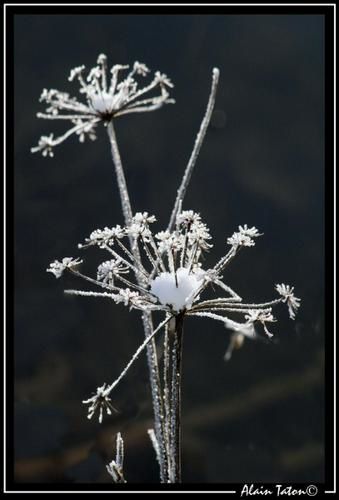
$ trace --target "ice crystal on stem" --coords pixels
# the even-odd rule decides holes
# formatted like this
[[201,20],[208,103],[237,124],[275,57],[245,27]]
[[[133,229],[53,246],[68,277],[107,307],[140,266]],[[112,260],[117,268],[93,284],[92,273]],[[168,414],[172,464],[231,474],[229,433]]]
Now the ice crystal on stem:
[[53,134],[41,137],[37,146],[30,149],[34,153],[40,151],[45,157],[54,155],[53,148],[74,134],[78,136],[80,142],[84,142],[86,137],[93,141],[96,137],[96,127],[101,122],[108,124],[113,118],[130,113],[146,112],[156,110],[166,104],[175,102],[169,96],[169,89],[174,87],[168,76],[157,71],[154,75],[152,80],[144,86],[140,85],[141,79],[147,77],[150,71],[144,63],[135,62],[131,68],[127,65],[116,64],[108,71],[107,58],[104,54],[100,54],[97,60],[97,65],[89,70],[86,77],[86,66],[79,66],[71,70],[68,80],[72,82],[76,79],[80,86],[79,92],[84,96],[83,102],[67,93],[53,89],[49,90],[44,89],[39,100],[47,105],[45,112],[36,114],[38,117],[48,120],[62,120],[71,122],[71,128],[59,137],[54,138]]

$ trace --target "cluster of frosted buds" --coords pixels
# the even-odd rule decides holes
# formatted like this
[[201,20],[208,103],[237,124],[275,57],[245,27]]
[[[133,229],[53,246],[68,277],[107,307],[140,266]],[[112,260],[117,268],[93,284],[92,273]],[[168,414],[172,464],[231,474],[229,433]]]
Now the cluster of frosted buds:
[[111,398],[108,397],[106,384],[101,385],[103,386],[97,388],[96,393],[92,397],[82,402],[89,405],[88,412],[88,419],[91,419],[94,414],[98,411],[99,415],[99,422],[101,423],[103,419],[103,414],[105,409],[108,415],[112,415],[112,410],[118,412],[111,403]]
[[[110,253],[112,259],[99,265],[97,279],[81,274],[72,266],[61,264],[65,269],[106,290],[105,292],[76,290],[66,290],[67,293],[84,296],[103,297],[141,311],[164,311],[165,318],[139,348],[119,378],[95,397],[100,401],[109,394],[154,335],[172,318],[178,315],[205,317],[220,321],[237,337],[239,344],[241,336],[253,338],[257,336],[255,325],[263,327],[263,331],[269,337],[273,336],[265,324],[275,322],[272,312],[272,307],[283,302],[287,303],[291,319],[294,319],[300,300],[293,295],[293,289],[286,285],[275,285],[281,297],[262,303],[245,303],[242,299],[228,284],[224,283],[222,274],[226,267],[242,247],[252,247],[260,234],[255,227],[239,226],[239,230],[226,241],[231,247],[225,255],[211,268],[204,269],[200,261],[202,254],[212,246],[209,242],[211,238],[208,228],[201,220],[200,215],[191,211],[183,211],[177,217],[175,230],[153,233],[151,226],[157,219],[146,212],[137,214],[133,217],[130,225],[123,228],[119,226],[94,231],[79,248],[95,246]],[[224,292],[222,297],[200,301],[201,294],[211,284]],[[132,238],[136,251],[132,254],[125,244],[124,239]],[[92,415],[95,401],[91,398],[90,414]],[[57,263],[53,263],[50,270],[55,269]],[[141,279],[136,280],[135,275]]]
[[282,301],[286,303],[287,303],[290,318],[294,320],[295,318],[296,311],[297,311],[300,305],[300,299],[294,296],[293,292],[294,288],[284,284],[277,284],[276,289],[278,292],[282,297]]
[[52,273],[57,279],[61,277],[65,270],[68,269],[70,270],[73,269],[83,262],[82,260],[78,259],[74,259],[71,257],[64,257],[61,262],[55,260],[46,271]]
[[254,246],[255,244],[253,238],[263,235],[257,232],[259,231],[254,227],[248,228],[246,224],[243,227],[241,226],[238,227],[239,231],[234,233],[231,237],[228,238],[227,243],[235,247],[242,246]]
[[[65,120],[71,122],[71,127],[62,136],[54,138],[53,134],[41,137],[37,146],[30,149],[33,153],[41,151],[43,156],[53,156],[53,148],[74,134],[78,136],[80,142],[84,142],[87,136],[90,140],[96,140],[96,127],[99,122],[108,123],[114,118],[125,114],[152,111],[158,109],[165,104],[174,103],[173,99],[169,98],[168,88],[174,88],[168,76],[157,71],[150,82],[143,86],[140,85],[140,80],[146,77],[150,71],[144,63],[135,62],[131,68],[127,65],[115,65],[108,71],[106,55],[100,54],[97,60],[97,65],[89,71],[86,78],[85,71],[85,66],[76,67],[70,71],[69,81],[78,80],[80,87],[80,92],[84,98],[82,102],[66,93],[53,89],[49,90],[44,89],[40,97],[40,102],[46,103],[47,107],[44,113],[38,113],[37,117],[49,120]],[[121,73],[128,71],[122,78]]]
[[129,272],[128,266],[124,265],[120,259],[113,259],[104,262],[98,267],[97,274],[97,280],[110,285],[114,285],[114,279],[115,275],[120,274],[124,274]]
[[245,319],[250,323],[260,322],[263,326],[265,332],[268,337],[272,337],[273,335],[268,329],[266,325],[267,322],[275,322],[276,320],[273,316],[270,311],[265,311],[259,310],[253,309],[255,310],[249,310],[247,314],[245,315]]

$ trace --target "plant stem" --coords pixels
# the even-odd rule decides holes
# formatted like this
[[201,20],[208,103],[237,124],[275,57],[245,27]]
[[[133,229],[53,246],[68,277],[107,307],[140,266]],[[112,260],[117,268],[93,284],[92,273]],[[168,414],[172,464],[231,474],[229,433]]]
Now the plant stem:
[[[156,346],[153,338],[147,346],[147,358],[149,370],[154,416],[156,437],[159,444],[160,456],[160,476],[161,482],[167,482],[167,457],[164,436],[164,419],[163,402],[161,396],[161,390],[159,370],[157,358]],[[126,181],[113,123],[113,120],[107,126],[107,132],[111,147],[112,158],[115,170],[125,225],[130,226],[133,214]],[[149,313],[143,313],[142,320],[144,329],[145,337],[149,336],[153,330],[152,315]],[[131,251],[138,267],[141,267],[140,255],[138,246],[134,244],[134,238],[129,237]],[[143,281],[139,274],[135,274],[139,285],[143,285]]]
[[132,215],[132,211],[125,177],[120,155],[117,142],[114,127],[111,120],[107,126],[107,131],[110,142],[113,162],[115,167],[115,171],[118,185],[120,196],[123,214],[126,225],[128,225],[131,223]]
[[181,446],[182,448],[181,423],[181,398],[182,376],[182,360],[183,338],[183,316],[181,315],[176,318],[176,333],[175,342],[177,362],[176,361],[177,369],[176,377],[177,393],[176,422],[176,454],[175,467],[176,473],[175,472],[176,482],[181,482],[181,457],[182,453]]
[[219,79],[219,68],[213,68],[212,77],[212,83],[211,90],[205,114],[200,127],[198,134],[197,134],[194,146],[182,180],[179,188],[177,192],[177,196],[175,202],[168,227],[168,231],[172,231],[175,225],[176,219],[186,193],[196,161],[198,157],[213,111],[215,102],[217,88]]
[[[155,433],[159,445],[160,467],[160,479],[162,483],[168,483],[168,458],[166,449],[165,434],[165,421],[160,379],[157,352],[155,342],[153,338],[147,346],[147,358],[149,370],[153,407],[155,426]],[[145,312],[142,317],[145,334],[146,338],[153,330],[152,313]]]
[[182,359],[183,337],[183,314],[178,314],[175,318],[174,329],[171,329],[171,323],[169,323],[169,331],[172,336],[173,347],[172,350],[172,371],[171,404],[171,430],[170,434],[171,438],[171,467],[170,482],[181,483],[182,479],[181,468],[181,456],[182,452],[181,435],[181,397],[182,375]]

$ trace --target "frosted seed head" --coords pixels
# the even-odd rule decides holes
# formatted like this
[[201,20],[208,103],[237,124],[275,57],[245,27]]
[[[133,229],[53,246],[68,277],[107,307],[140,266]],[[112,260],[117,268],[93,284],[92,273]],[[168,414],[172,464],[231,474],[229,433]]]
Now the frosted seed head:
[[150,71],[148,67],[144,64],[137,61],[134,64],[133,68],[136,73],[142,76],[146,76]]
[[98,410],[98,417],[99,423],[102,423],[104,409],[110,415],[107,409],[117,412],[117,411],[113,406],[111,402],[111,398],[109,396],[109,387],[104,383],[102,386],[98,387],[95,394],[90,398],[81,402],[89,405],[88,410],[88,414],[87,416],[90,420]]
[[266,334],[268,337],[272,337],[273,335],[268,329],[266,325],[267,322],[276,322],[276,319],[273,317],[271,308],[264,310],[255,309],[249,310],[245,317],[249,323],[260,322],[262,325]]
[[99,265],[97,272],[97,277],[98,281],[102,281],[102,282],[110,285],[114,285],[114,278],[121,274],[125,274],[129,272],[129,267],[122,263],[121,259],[116,258],[106,261]]
[[[128,69],[129,65],[114,65],[111,71],[112,75],[108,83],[107,64],[107,58],[104,54],[100,54],[97,59],[97,65],[90,69],[86,78],[84,65],[78,66],[71,70],[68,78],[71,82],[77,79],[80,86],[79,90],[81,101],[67,93],[52,89],[44,89],[40,97],[40,102],[45,102],[49,105],[44,113],[39,113],[37,117],[50,120],[55,119],[69,120],[73,124],[75,119],[83,119],[85,124],[93,126],[99,122],[109,123],[114,117],[129,113],[156,110],[165,104],[173,102],[164,86],[174,87],[166,75],[157,72],[151,82],[143,87],[131,76],[134,74],[146,77],[149,71],[146,65],[137,61],[133,66],[133,71],[128,75],[119,79],[121,70]],[[46,140],[48,136],[42,136],[38,146],[30,149],[32,153],[41,151],[43,156],[53,156],[52,147],[60,144],[73,134],[78,134],[80,142],[84,142],[87,130],[80,129],[72,125],[65,133],[51,142]],[[95,137],[93,131],[88,135],[92,141]],[[159,91],[154,95],[148,94],[156,89]]]
[[246,224],[243,226],[238,226],[239,232],[235,232],[232,236],[227,239],[227,243],[232,246],[236,249],[239,247],[244,246],[250,247],[255,245],[254,238],[258,237],[262,235],[254,226],[250,229]]
[[173,83],[171,81],[167,76],[166,74],[161,74],[158,70],[155,74],[155,81],[160,84],[160,85],[165,86],[172,88],[174,87]]
[[83,261],[79,259],[74,259],[71,257],[65,257],[61,262],[56,260],[52,263],[51,263],[49,267],[46,271],[52,273],[58,279],[60,278],[66,269],[71,269],[81,264]]
[[289,317],[294,320],[297,312],[300,306],[301,299],[296,297],[295,296],[293,292],[295,288],[288,285],[282,284],[276,284],[275,288],[281,296],[283,302],[287,303],[289,313]]
[[187,226],[201,221],[201,219],[200,214],[197,213],[192,210],[187,210],[179,213],[176,220],[177,224]]

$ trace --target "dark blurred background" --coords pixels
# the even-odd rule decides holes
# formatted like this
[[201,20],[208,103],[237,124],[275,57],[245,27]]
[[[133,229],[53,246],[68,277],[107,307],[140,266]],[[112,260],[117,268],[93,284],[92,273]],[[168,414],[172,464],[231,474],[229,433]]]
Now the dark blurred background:
[[[212,266],[225,251],[225,241],[240,224],[256,225],[264,235],[253,249],[243,251],[228,269],[224,279],[245,299],[259,302],[274,297],[273,284],[284,282],[293,285],[303,304],[295,322],[289,320],[285,307],[276,312],[280,322],[273,325],[274,343],[246,342],[227,364],[223,359],[230,335],[218,322],[193,319],[186,321],[184,348],[183,424],[184,482],[320,482],[324,480],[324,226],[324,17],[318,15],[15,15],[15,392],[15,474],[16,482],[112,484],[104,465],[113,459],[116,432],[121,431],[126,441],[125,475],[130,482],[158,482],[158,469],[146,431],[152,424],[152,411],[145,356],[141,357],[114,394],[114,404],[120,411],[100,424],[87,420],[83,401],[97,386],[115,379],[144,336],[138,312],[100,300],[65,296],[62,289],[84,285],[67,277],[58,281],[44,271],[53,259],[80,255],[77,246],[95,228],[123,223],[105,128],[100,127],[98,141],[81,144],[73,137],[56,149],[53,160],[29,152],[41,136],[65,130],[68,125],[40,120],[34,116],[44,108],[37,102],[43,88],[55,88],[77,95],[77,84],[68,82],[69,69],[79,65],[94,66],[99,53],[106,52],[110,65],[138,61],[167,74],[175,84],[173,95],[177,103],[150,114],[129,115],[116,120],[116,128],[134,209],[156,214],[158,231],[166,227],[175,194],[199,128],[209,94],[212,67],[220,67],[221,75],[215,110],[183,208],[200,211],[215,240],[205,264]],[[83,256],[91,260],[90,251]]]

